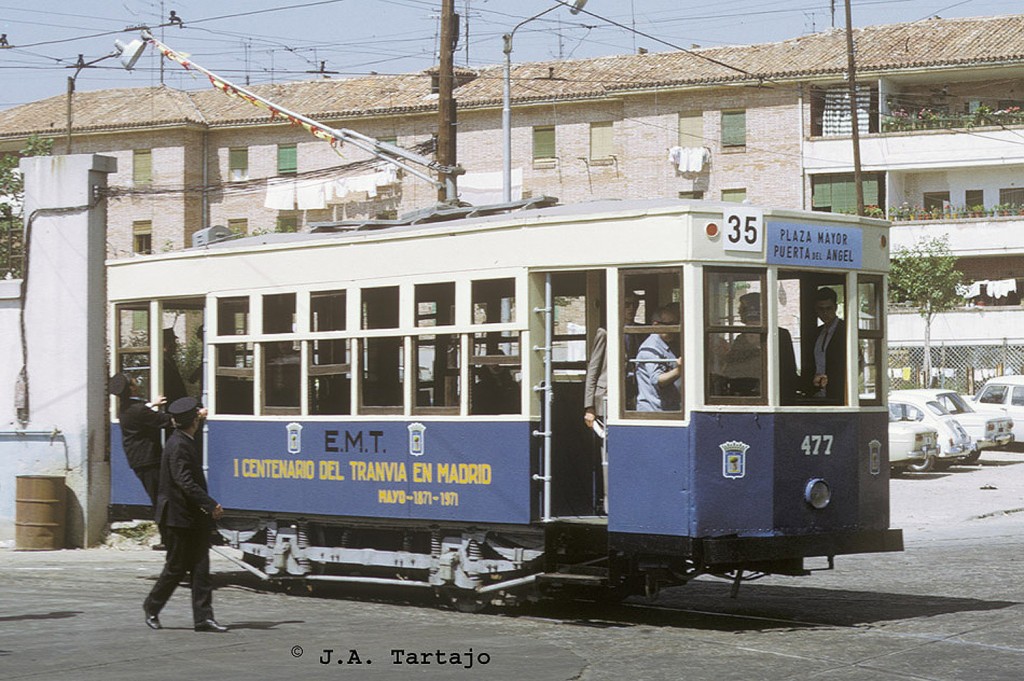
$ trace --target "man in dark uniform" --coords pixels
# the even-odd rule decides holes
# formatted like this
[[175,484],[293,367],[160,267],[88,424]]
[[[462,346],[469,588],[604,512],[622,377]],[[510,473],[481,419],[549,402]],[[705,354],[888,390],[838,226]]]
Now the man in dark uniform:
[[223,515],[223,507],[207,493],[207,484],[202,467],[202,458],[194,439],[207,413],[193,397],[182,397],[167,407],[177,427],[166,443],[161,462],[160,487],[156,509],[156,520],[160,525],[168,548],[164,569],[143,605],[146,625],[153,629],[162,628],[158,615],[185,574],[189,574],[195,631],[224,632],[228,629],[217,623],[213,616],[212,601],[212,584],[209,572],[209,545],[213,522]]
[[[141,482],[155,510],[158,492],[162,446],[162,430],[171,426],[171,417],[157,408],[164,403],[164,397],[159,397],[154,404],[147,404],[144,399],[137,394],[138,387],[136,382],[121,373],[117,373],[109,381],[109,392],[119,398],[118,415],[121,429],[123,448],[130,467]],[[162,536],[160,543],[154,548],[159,550],[165,548]]]

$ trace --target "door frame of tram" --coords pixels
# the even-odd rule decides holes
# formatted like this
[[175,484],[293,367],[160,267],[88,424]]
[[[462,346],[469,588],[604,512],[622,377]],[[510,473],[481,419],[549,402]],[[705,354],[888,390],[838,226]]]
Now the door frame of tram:
[[[604,516],[605,462],[604,441],[585,425],[583,405],[587,365],[598,328],[607,328],[605,317],[607,306],[607,271],[602,269],[531,273],[531,289],[537,297],[531,307],[535,314],[533,320],[533,355],[538,367],[533,373],[539,398],[541,427],[535,434],[540,439],[550,431],[550,469],[544,470],[544,444],[540,442],[539,476],[542,482],[546,472],[550,479],[550,497],[543,506],[551,511],[547,520]],[[550,427],[545,420],[545,379],[551,375]],[[550,338],[545,315],[549,309],[553,315]],[[548,277],[550,280],[550,300],[546,298]],[[546,365],[550,358],[552,366],[549,374]]]

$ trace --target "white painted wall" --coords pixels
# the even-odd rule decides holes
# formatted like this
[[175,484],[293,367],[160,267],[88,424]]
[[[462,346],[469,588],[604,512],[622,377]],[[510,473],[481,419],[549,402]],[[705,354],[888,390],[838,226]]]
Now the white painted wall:
[[117,165],[113,158],[90,155],[24,158],[20,164],[25,177],[25,213],[28,226],[29,259],[24,284],[29,410],[27,423],[18,421],[15,405],[15,382],[23,364],[17,284],[11,283],[0,289],[0,356],[4,357],[0,371],[0,505],[0,541],[14,538],[16,477],[20,475],[65,475],[68,499],[66,529],[68,546],[82,546],[99,542],[106,522],[106,507],[109,496],[109,465],[107,461],[105,313],[105,202],[97,197]]

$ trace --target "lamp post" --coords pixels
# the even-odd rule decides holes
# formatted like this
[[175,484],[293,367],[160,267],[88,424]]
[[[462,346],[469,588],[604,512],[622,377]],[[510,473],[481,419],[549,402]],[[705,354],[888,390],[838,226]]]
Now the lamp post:
[[559,0],[557,4],[535,15],[520,22],[508,33],[503,36],[503,51],[505,56],[503,86],[502,128],[503,132],[503,202],[511,202],[511,57],[513,38],[516,31],[526,24],[562,6],[569,6],[571,14],[578,14],[588,0],[574,0],[570,3]]
[[75,74],[67,78],[67,98],[65,154],[71,154],[73,111],[72,100],[75,89],[76,79],[83,69],[91,67],[97,63],[110,58],[119,57],[123,67],[128,70],[132,70],[144,51],[145,43],[137,38],[126,45],[115,39],[115,50],[111,53],[88,62],[84,62],[84,57],[80,54],[77,63],[71,68],[75,68]]

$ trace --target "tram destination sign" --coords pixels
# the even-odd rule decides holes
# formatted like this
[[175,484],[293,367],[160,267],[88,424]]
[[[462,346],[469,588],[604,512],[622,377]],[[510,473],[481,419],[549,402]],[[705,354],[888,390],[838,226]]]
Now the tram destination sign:
[[766,227],[767,243],[766,259],[769,264],[854,269],[860,269],[862,260],[862,233],[858,229],[831,225],[803,224],[780,222],[768,222]]

